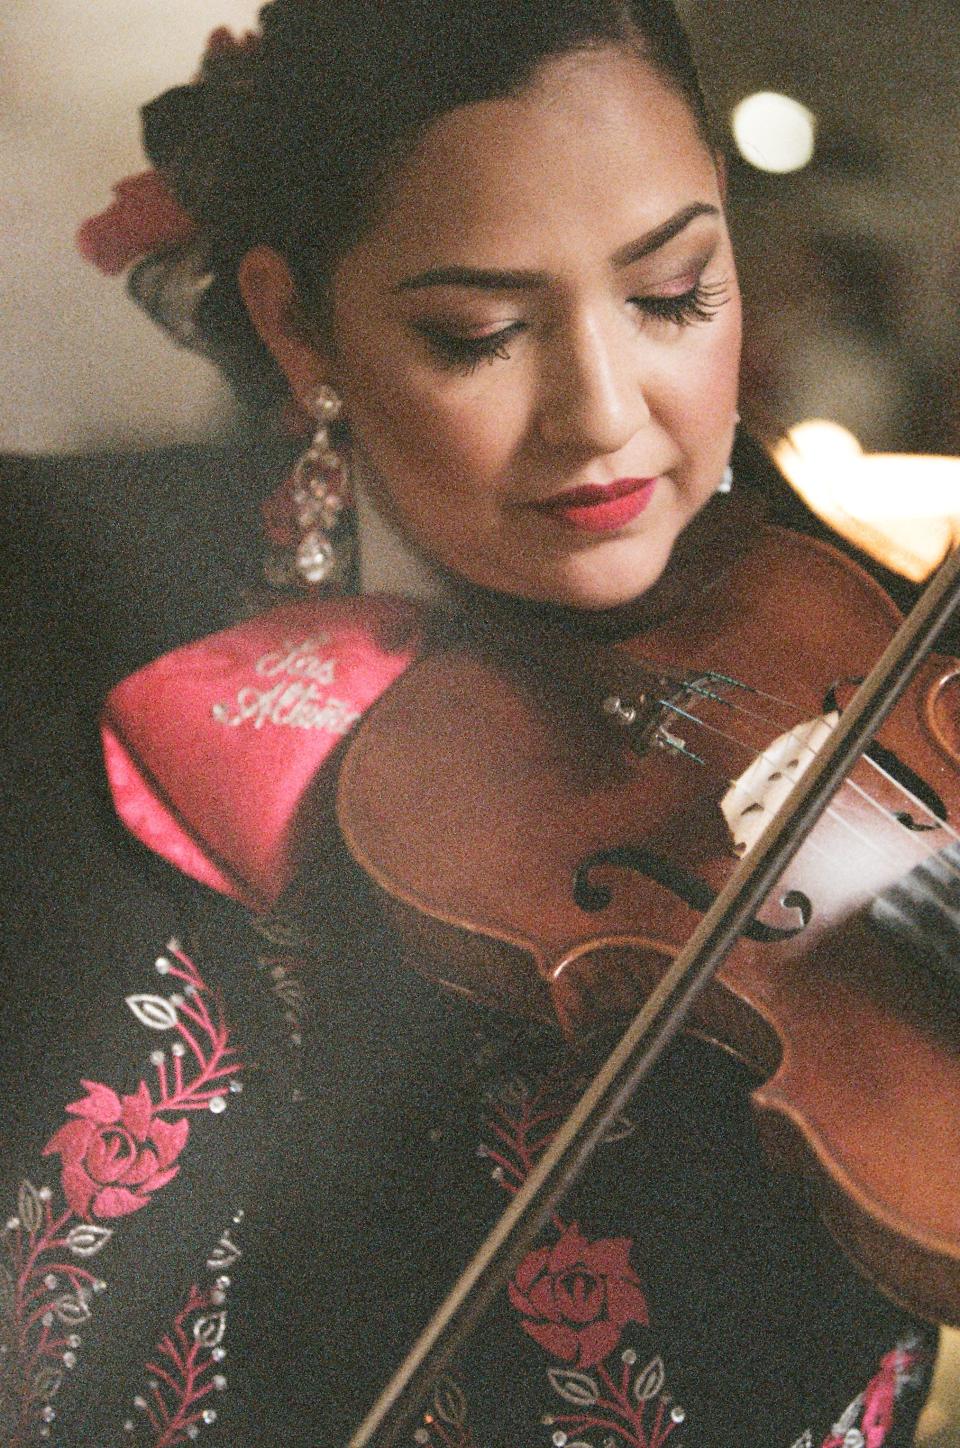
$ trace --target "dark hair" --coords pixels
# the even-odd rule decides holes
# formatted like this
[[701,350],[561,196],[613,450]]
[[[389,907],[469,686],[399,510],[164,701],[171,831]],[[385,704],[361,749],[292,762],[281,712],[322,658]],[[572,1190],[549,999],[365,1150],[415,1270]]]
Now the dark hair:
[[[710,139],[709,120],[688,40],[670,0],[274,0],[260,11],[261,38],[213,48],[196,82],[165,92],[142,111],[145,150],[200,227],[203,268],[212,276],[192,320],[198,344],[219,361],[242,399],[263,404],[277,395],[278,379],[272,360],[256,339],[237,291],[236,270],[242,255],[257,242],[271,245],[285,256],[306,307],[322,308],[326,279],[371,221],[392,168],[408,154],[431,121],[460,106],[517,93],[549,57],[611,45],[640,54],[684,97],[706,142]],[[131,291],[162,321],[162,295],[153,258],[131,276]]]

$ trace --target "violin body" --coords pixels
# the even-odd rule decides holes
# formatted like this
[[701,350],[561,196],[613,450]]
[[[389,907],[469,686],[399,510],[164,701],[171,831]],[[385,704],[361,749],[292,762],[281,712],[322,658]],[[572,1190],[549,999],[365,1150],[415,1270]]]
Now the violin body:
[[[808,746],[806,726],[840,706],[889,640],[900,616],[871,577],[830,546],[765,527],[715,588],[616,647],[550,644],[539,658],[470,641],[439,648],[413,666],[364,719],[343,757],[337,812],[346,845],[370,878],[413,966],[455,990],[516,1013],[556,1022],[571,1036],[635,1009],[683,944],[743,853],[747,831],[772,809]],[[824,1221],[853,1260],[886,1292],[932,1320],[960,1322],[960,978],[915,961],[882,926],[875,904],[947,846],[960,820],[960,661],[931,655],[878,736],[877,761],[863,757],[699,1002],[692,1028],[745,1060],[761,1079],[751,1096],[759,1129],[776,1161],[806,1170]],[[960,914],[959,873],[950,877]]]

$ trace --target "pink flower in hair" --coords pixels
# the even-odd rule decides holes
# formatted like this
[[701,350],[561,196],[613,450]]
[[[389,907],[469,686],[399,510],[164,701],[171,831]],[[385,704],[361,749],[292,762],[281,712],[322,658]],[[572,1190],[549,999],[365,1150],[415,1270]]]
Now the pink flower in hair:
[[107,209],[83,222],[78,231],[76,241],[80,254],[107,275],[117,275],[138,259],[164,247],[185,243],[197,232],[197,224],[175,198],[160,174],[153,169],[117,182],[113,190],[115,199]]

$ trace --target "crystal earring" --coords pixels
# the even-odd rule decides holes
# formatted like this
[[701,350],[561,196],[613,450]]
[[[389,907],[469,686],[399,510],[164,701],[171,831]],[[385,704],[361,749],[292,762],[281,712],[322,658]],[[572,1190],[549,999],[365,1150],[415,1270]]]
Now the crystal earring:
[[324,383],[302,399],[302,408],[315,419],[317,425],[313,438],[270,503],[270,510],[279,526],[272,528],[275,541],[287,543],[292,549],[268,557],[266,569],[268,581],[274,586],[314,586],[333,581],[346,562],[335,544],[334,535],[350,500],[348,468],[344,456],[331,442],[331,427],[342,415],[342,403],[334,389]]
[[[724,469],[721,480],[716,489],[717,493],[724,495],[728,494],[732,491],[734,483],[734,474],[732,466],[729,462]],[[740,411],[734,411],[734,427],[740,426],[741,418]]]

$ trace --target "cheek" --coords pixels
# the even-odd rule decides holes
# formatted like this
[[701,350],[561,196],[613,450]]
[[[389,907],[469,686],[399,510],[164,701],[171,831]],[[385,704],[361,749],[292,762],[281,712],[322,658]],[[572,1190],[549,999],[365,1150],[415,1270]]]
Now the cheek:
[[356,437],[383,484],[398,506],[413,505],[420,494],[436,495],[438,491],[465,501],[492,498],[513,453],[513,398],[492,398],[484,387],[467,388],[459,377],[449,388],[411,372],[405,373],[369,362],[355,370],[344,393]]
[[686,444],[684,451],[691,462],[702,461],[705,466],[712,466],[728,447],[733,426],[738,394],[740,342],[739,311],[712,334],[707,345],[693,352],[687,359],[664,394],[671,421],[671,430]]

